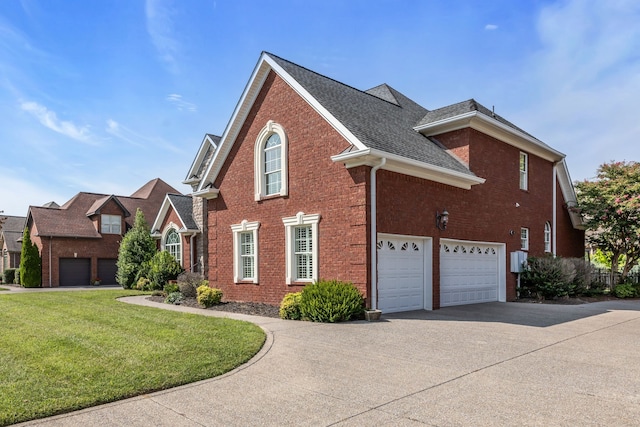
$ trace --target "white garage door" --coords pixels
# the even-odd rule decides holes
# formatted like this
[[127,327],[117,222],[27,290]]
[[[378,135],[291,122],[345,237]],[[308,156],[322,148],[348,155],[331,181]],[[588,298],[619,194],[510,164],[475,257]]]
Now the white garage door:
[[440,307],[498,301],[499,271],[499,245],[473,242],[441,242],[440,249]]
[[385,313],[415,310],[420,310],[424,308],[425,272],[424,240],[398,237],[379,237],[377,245],[378,263],[378,308]]

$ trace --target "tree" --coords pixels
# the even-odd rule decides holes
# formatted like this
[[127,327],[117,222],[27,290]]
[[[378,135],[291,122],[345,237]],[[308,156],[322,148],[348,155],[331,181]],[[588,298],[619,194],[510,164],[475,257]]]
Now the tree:
[[156,252],[156,244],[154,240],[151,236],[149,227],[141,210],[137,209],[136,215],[133,228],[128,231],[123,238],[119,248],[116,279],[121,286],[126,289],[130,289],[137,281],[143,271],[148,268],[149,262]]
[[576,184],[578,200],[577,210],[581,213],[587,232],[587,240],[594,247],[601,250],[605,254],[610,254],[611,271],[615,275],[619,270],[619,264],[624,260],[621,275],[623,281],[631,270],[640,261],[640,163],[634,162],[612,162],[603,164],[598,168],[596,180],[591,181],[585,180]]
[[175,280],[183,270],[179,263],[176,260],[168,251],[160,251],[155,254],[149,263],[149,270],[148,274],[153,286],[153,289],[163,289],[169,280]]
[[25,228],[23,236],[20,265],[20,283],[25,287],[41,287],[41,260],[38,248],[30,239],[30,233],[28,228]]

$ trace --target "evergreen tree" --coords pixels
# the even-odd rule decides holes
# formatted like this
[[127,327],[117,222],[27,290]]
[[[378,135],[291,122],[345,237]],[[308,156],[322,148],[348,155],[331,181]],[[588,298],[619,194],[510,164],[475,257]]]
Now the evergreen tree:
[[123,238],[119,248],[116,279],[121,286],[126,289],[132,288],[142,273],[148,269],[149,262],[156,252],[156,243],[151,236],[149,227],[141,210],[137,210],[133,228],[128,231]]
[[20,283],[25,287],[41,287],[41,260],[38,248],[30,239],[30,233],[28,228],[25,228],[23,235],[23,239],[21,252],[20,271]]

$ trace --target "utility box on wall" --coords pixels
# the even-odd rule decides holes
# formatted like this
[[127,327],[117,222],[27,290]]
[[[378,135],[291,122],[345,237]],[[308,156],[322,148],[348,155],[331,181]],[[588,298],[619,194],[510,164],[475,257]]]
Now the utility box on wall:
[[527,252],[521,251],[516,251],[511,253],[510,271],[513,273],[522,273],[526,266],[527,256]]

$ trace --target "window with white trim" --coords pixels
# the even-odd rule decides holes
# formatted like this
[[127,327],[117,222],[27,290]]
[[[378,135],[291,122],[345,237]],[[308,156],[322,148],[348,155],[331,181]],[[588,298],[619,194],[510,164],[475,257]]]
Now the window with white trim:
[[169,252],[170,255],[182,266],[182,251],[181,238],[178,232],[173,228],[169,228],[165,236],[163,246],[165,251]]
[[114,215],[102,214],[101,217],[101,234],[121,234],[121,219],[122,217],[118,215]]
[[548,253],[552,251],[551,246],[551,226],[549,222],[546,222],[544,228],[544,251]]
[[521,228],[521,250],[528,250],[529,248],[529,230],[530,229],[522,227],[524,228]]
[[260,224],[259,222],[250,222],[243,220],[240,224],[232,225],[231,228],[233,235],[234,279],[234,283],[249,282],[254,283],[258,283],[258,231]]
[[320,214],[310,214],[306,215],[300,211],[295,217],[282,218],[285,226],[286,275],[286,283],[290,284],[298,282],[312,282],[318,280],[318,224],[320,220]]
[[528,154],[520,151],[519,164],[519,173],[520,179],[519,186],[521,190],[528,190]]
[[254,151],[254,172],[255,200],[258,201],[264,198],[276,196],[286,196],[288,192],[287,147],[288,143],[286,135],[282,126],[270,120],[261,131],[256,140]]

